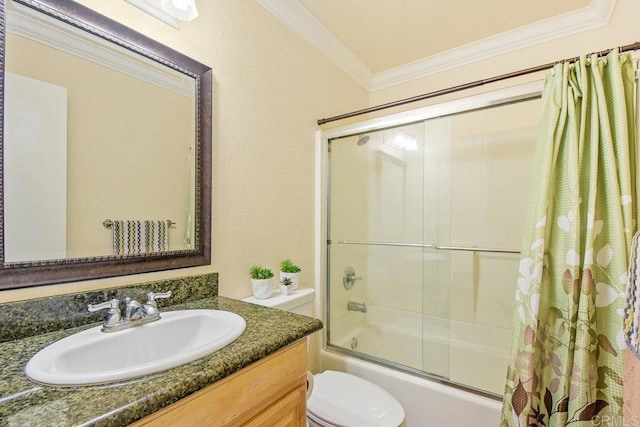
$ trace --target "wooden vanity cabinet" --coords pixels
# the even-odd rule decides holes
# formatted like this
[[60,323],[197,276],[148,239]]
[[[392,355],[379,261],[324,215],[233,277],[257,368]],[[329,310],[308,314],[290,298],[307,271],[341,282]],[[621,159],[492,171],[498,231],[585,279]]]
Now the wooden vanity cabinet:
[[221,426],[302,427],[306,425],[306,381],[307,351],[306,340],[301,340],[169,406],[131,425],[135,427],[196,426]]

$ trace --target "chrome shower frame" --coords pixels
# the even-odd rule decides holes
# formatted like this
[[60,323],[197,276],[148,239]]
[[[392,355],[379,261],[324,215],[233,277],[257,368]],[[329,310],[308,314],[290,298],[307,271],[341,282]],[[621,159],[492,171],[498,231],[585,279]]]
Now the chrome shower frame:
[[[541,96],[544,80],[533,80],[531,82],[468,97],[394,114],[340,127],[318,131],[316,137],[316,260],[317,274],[316,279],[319,286],[320,306],[324,324],[322,346],[324,350],[344,356],[356,358],[401,371],[494,399],[501,397],[491,393],[451,381],[442,377],[363,353],[331,344],[330,300],[329,275],[331,266],[329,252],[332,244],[346,245],[363,243],[385,245],[389,242],[331,241],[330,204],[331,184],[330,180],[331,146],[332,140],[351,137],[363,138],[367,132],[377,131],[402,125],[406,125],[430,119],[468,112],[535,99]],[[504,253],[519,253],[517,250],[498,248],[480,248],[449,246],[438,246],[426,243],[418,246],[444,250]]]

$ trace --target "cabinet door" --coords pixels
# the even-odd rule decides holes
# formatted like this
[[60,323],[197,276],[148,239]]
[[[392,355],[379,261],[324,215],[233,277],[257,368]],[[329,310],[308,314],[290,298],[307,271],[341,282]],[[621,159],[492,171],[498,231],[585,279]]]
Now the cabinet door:
[[301,340],[245,368],[238,372],[203,389],[135,423],[130,427],[165,427],[170,426],[201,427],[211,427],[218,426],[233,427],[246,425],[270,427],[277,426],[305,427],[306,399],[306,340]]
[[306,418],[306,386],[300,386],[262,412],[245,424],[246,427],[300,427],[305,426]]

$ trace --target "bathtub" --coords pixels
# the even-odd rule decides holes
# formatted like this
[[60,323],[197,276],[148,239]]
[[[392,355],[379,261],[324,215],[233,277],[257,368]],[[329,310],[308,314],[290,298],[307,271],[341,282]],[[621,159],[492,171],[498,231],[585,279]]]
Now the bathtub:
[[[437,318],[431,318],[370,305],[366,316],[351,312],[356,321],[343,322],[351,326],[342,331],[334,346],[328,346],[320,351],[319,364],[320,370],[335,370],[351,373],[377,384],[392,394],[405,408],[407,426],[412,427],[493,427],[499,425],[500,413],[502,404],[498,397],[476,393],[438,380],[438,375],[475,388],[470,382],[486,383],[487,379],[483,377],[491,368],[498,371],[492,377],[490,386],[477,388],[492,389],[496,395],[500,393],[506,368],[506,355],[495,351],[495,335],[504,342],[505,331],[484,330],[484,342],[473,342],[457,339],[461,334],[454,331],[469,329],[469,325],[457,324]],[[435,377],[431,379],[361,359],[363,355],[380,360],[390,360],[400,365],[417,370],[424,369]],[[478,334],[478,330],[469,330],[469,334]],[[426,333],[421,333],[424,326]]]

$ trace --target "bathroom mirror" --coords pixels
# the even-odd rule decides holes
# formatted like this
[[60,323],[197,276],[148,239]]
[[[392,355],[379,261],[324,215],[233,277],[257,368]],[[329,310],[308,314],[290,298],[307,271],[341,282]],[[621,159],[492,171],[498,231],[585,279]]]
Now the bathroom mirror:
[[[0,290],[210,264],[211,154],[211,105],[212,77],[210,68],[79,4],[69,0],[0,0],[3,23],[0,42],[2,75],[1,190],[1,250]],[[130,235],[122,234],[122,224],[132,226]]]

